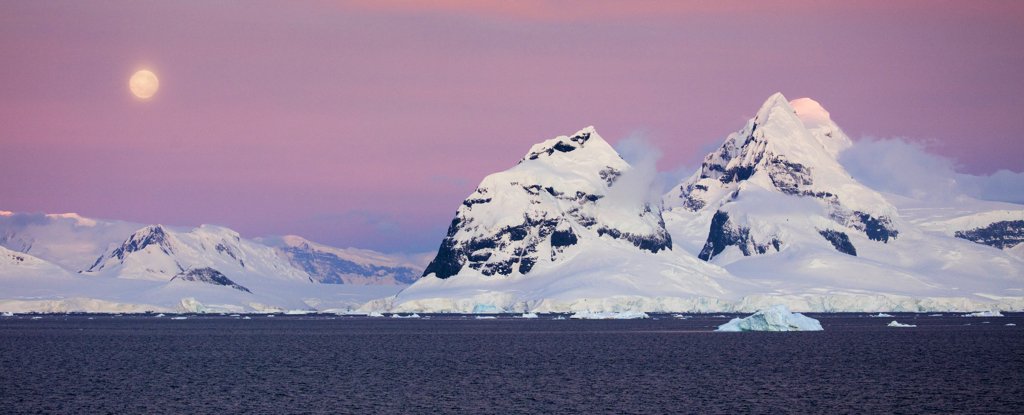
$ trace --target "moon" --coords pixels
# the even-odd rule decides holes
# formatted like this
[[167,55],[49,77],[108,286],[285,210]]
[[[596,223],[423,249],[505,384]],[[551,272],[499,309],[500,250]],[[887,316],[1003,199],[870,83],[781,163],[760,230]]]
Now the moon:
[[132,75],[129,81],[129,88],[133,95],[146,101],[155,95],[159,88],[159,81],[155,73],[149,70],[144,69],[136,72]]

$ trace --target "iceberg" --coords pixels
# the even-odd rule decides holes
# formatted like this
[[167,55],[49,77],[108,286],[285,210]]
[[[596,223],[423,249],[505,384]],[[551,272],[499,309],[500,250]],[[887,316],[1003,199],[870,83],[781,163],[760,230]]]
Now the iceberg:
[[963,317],[1005,317],[999,310],[989,310],[987,311],[983,311],[971,313],[963,315]]
[[581,311],[570,316],[571,319],[600,320],[607,320],[612,319],[616,320],[629,319],[645,319],[649,318],[649,315],[643,312],[634,311],[614,312],[597,312]]
[[5,317],[14,317],[14,314],[11,312],[3,312],[0,316]]
[[1017,325],[1013,323],[1008,323],[1004,325],[1006,326],[1013,327]]
[[895,316],[889,314],[883,313],[879,313],[877,314],[871,315],[868,317],[883,318],[890,318]]
[[381,313],[376,311],[372,311],[367,314],[367,317],[385,317],[384,314]]
[[783,305],[776,305],[760,310],[745,318],[735,318],[720,326],[716,331],[723,332],[768,331],[822,331],[823,329],[819,321],[798,313],[792,313]]
[[397,314],[393,314],[392,313],[391,318],[405,319],[417,319],[422,317],[419,314],[415,313],[412,314],[403,316],[404,315]]
[[495,316],[477,316],[474,318],[478,320],[482,319],[486,319],[488,320],[493,319],[497,319],[497,317]]
[[531,312],[527,312],[529,313],[525,313],[518,317],[518,318],[529,319],[535,319],[539,318],[538,314]]
[[898,321],[894,320],[887,325],[887,327],[902,328],[910,328],[917,327],[916,325],[899,323]]
[[179,316],[175,317],[171,317],[171,320],[185,320],[189,317],[185,316]]

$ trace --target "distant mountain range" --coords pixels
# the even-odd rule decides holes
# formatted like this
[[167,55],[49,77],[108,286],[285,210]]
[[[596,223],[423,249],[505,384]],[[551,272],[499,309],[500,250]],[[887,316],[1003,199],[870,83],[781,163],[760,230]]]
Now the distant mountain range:
[[777,93],[769,98],[746,124],[705,157],[699,169],[664,195],[651,194],[652,167],[630,165],[591,127],[533,145],[514,167],[488,176],[460,205],[436,254],[425,268],[403,257],[364,250],[332,248],[294,236],[246,239],[230,229],[205,225],[192,230],[91,219],[72,214],[49,215],[0,212],[0,311],[119,310],[257,311],[295,309],[422,312],[631,311],[749,311],[780,303],[799,311],[1024,310],[1024,206],[959,197],[940,204],[875,191],[852,177],[838,160],[852,142],[818,103],[806,98],[790,101]]
[[[421,275],[423,267],[403,258],[368,250],[335,248],[315,243],[296,236],[248,239],[227,228],[208,225],[187,229],[85,218],[75,214],[28,214],[0,212],[0,245],[5,253],[0,259],[0,280],[7,289],[0,301],[9,300],[31,309],[33,300],[59,309],[67,298],[99,298],[117,302],[133,296],[147,298],[147,302],[138,306],[153,309],[173,309],[181,306],[183,297],[195,299],[191,304],[207,302],[226,303],[228,309],[313,309],[300,294],[317,291],[316,285],[347,301],[331,301],[332,306],[353,308],[369,298],[357,294],[364,291],[370,297],[392,293],[413,282]],[[20,289],[27,289],[37,294],[12,296]],[[341,285],[378,288],[337,288]],[[318,298],[312,302],[321,305]]]

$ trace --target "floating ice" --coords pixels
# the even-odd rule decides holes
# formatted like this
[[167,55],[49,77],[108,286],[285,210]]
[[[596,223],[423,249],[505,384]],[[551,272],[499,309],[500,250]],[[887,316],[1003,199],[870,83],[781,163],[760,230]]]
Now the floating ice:
[[172,317],[171,320],[185,320],[189,317],[185,316],[178,316],[176,317]]
[[14,317],[14,314],[11,312],[3,312],[0,316],[5,317]]
[[941,317],[944,315],[942,314],[929,314],[928,317]]
[[244,320],[251,320],[251,317],[249,316],[245,316],[241,318]]
[[649,318],[649,315],[643,312],[632,311],[616,312],[596,312],[582,311],[574,314],[569,318],[574,319],[598,320],[619,319],[645,319]]
[[888,327],[903,328],[910,328],[917,327],[916,325],[899,323],[898,321],[894,320],[887,325]]
[[528,319],[536,319],[540,317],[535,313],[529,312],[530,313],[525,313],[520,316],[519,317],[519,318]]
[[165,314],[161,313],[154,316],[157,318],[160,318],[165,317]]
[[35,316],[30,318],[33,320],[36,320],[41,319],[43,318],[39,316]]
[[397,314],[393,314],[392,313],[391,318],[407,319],[417,319],[422,317],[419,314],[415,313],[412,314],[403,316],[404,315]]
[[367,317],[385,317],[384,314],[381,313],[376,311],[372,311],[367,314]]
[[497,319],[497,317],[495,316],[476,316],[475,318],[479,320],[480,319]]
[[983,311],[971,313],[963,315],[963,317],[1005,317],[999,310],[989,310],[987,311]]
[[823,329],[819,321],[798,313],[792,313],[783,305],[776,305],[756,312],[745,318],[736,318],[718,327],[717,331],[724,332],[763,331],[822,331]]
[[885,318],[890,318],[895,316],[889,314],[883,313],[877,313],[879,314],[871,315],[868,317]]
[[1009,323],[1005,324],[1005,326],[1016,326],[1016,324],[1012,323]]

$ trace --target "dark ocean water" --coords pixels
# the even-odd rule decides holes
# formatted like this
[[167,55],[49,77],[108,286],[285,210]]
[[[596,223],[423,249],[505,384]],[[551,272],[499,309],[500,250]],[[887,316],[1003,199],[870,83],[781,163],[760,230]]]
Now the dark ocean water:
[[1024,413],[1024,316],[1016,314],[1001,318],[932,317],[901,313],[894,319],[919,326],[908,330],[884,327],[893,318],[868,318],[861,314],[810,315],[820,319],[826,331],[806,333],[714,333],[709,330],[729,319],[701,315],[684,321],[664,316],[659,320],[627,321],[479,320],[447,317],[413,320],[313,316],[239,319],[223,316],[193,316],[186,320],[137,316],[59,316],[0,318],[0,413],[731,413]]

